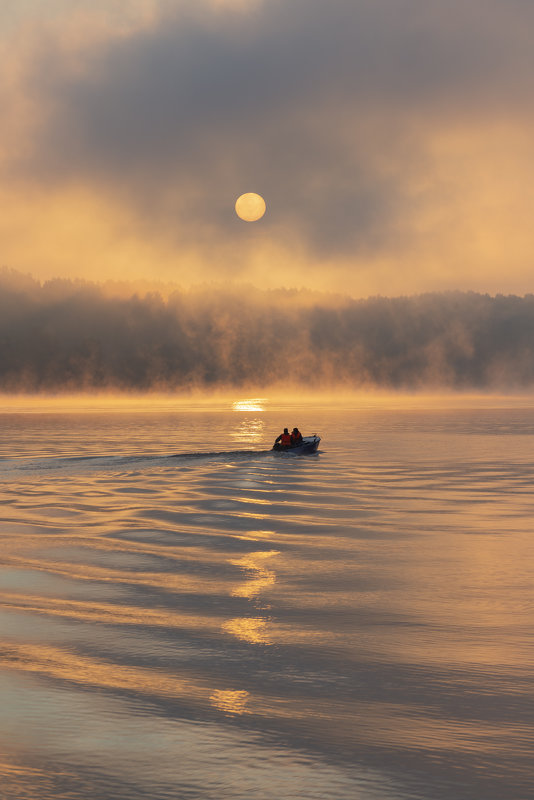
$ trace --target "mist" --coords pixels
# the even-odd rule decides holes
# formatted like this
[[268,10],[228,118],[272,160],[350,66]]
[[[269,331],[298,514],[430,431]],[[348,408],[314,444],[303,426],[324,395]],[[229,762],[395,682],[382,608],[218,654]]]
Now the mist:
[[526,388],[534,384],[534,296],[491,295],[468,292],[429,293],[404,297],[356,299],[301,290],[262,290],[250,287],[223,288],[212,284],[191,289],[171,289],[167,295],[157,292],[135,293],[122,285],[119,292],[111,285],[59,279],[42,283],[20,272],[0,271],[0,391],[7,393],[75,392],[84,391],[174,391],[179,393],[254,387],[302,387],[310,391],[342,386],[346,389],[453,390],[510,390]]
[[[531,291],[534,233],[530,213],[534,172],[532,156],[534,5],[523,0],[482,0],[416,3],[412,0],[171,0],[47,0],[0,4],[0,46],[4,55],[0,91],[4,123],[0,129],[0,232],[3,262],[46,279],[58,275],[96,279],[152,276],[189,285],[199,281],[243,280],[265,289],[283,285],[307,285],[322,291],[347,291],[356,296],[453,289],[520,293]],[[234,213],[235,199],[245,191],[258,191],[267,201],[267,213],[258,226],[244,226]]]

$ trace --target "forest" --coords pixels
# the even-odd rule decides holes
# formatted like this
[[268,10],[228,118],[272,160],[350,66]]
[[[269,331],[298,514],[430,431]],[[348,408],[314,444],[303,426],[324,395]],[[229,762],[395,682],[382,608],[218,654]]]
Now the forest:
[[174,288],[166,293],[89,282],[59,279],[43,282],[6,268],[0,271],[0,391],[33,393],[100,390],[127,391],[187,391],[236,387],[303,386],[307,388],[386,389],[512,390],[526,388],[534,384],[534,296],[495,295],[459,291],[406,296],[357,299],[302,290],[262,290],[251,287],[206,285],[190,289]]

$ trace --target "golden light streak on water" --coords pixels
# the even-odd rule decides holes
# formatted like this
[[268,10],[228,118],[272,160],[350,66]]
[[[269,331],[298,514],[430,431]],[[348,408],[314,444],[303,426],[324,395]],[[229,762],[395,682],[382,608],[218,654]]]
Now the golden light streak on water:
[[250,692],[243,690],[216,690],[210,697],[211,702],[215,708],[229,714],[242,715],[249,712],[247,704],[250,699]]
[[162,697],[182,698],[187,697],[208,700],[213,690],[210,686],[188,677],[172,675],[159,669],[137,667],[113,663],[92,657],[80,655],[52,645],[20,644],[13,643],[2,647],[2,661],[5,668],[14,669],[76,684],[113,689],[129,690]]
[[28,594],[1,592],[0,597],[6,609],[28,612],[110,625],[131,626],[151,626],[187,630],[215,632],[220,629],[219,619],[215,616],[210,617],[193,612],[189,613],[142,608],[131,605],[127,607],[112,603],[93,602],[88,600],[81,601],[51,598],[42,596],[32,596]]
[[263,419],[255,419],[249,420],[247,419],[242,421],[236,430],[231,432],[231,436],[233,440],[250,444],[250,442],[260,442],[264,435],[265,423]]
[[145,571],[141,572],[124,569],[118,570],[111,567],[71,563],[52,560],[48,561],[21,557],[9,556],[2,560],[4,564],[14,568],[28,569],[76,580],[93,581],[115,584],[123,584],[150,587],[163,587],[178,594],[184,594],[195,592],[210,595],[226,594],[233,581],[230,577],[219,577],[216,581],[212,578],[205,576],[195,576],[182,571],[175,574],[167,574]]
[[261,398],[243,399],[234,401],[232,405],[234,411],[247,411],[260,412],[265,411],[265,405],[268,399],[259,397]]
[[276,572],[265,567],[264,562],[267,559],[280,554],[279,551],[273,550],[271,551],[260,551],[248,554],[240,559],[230,561],[230,563],[241,568],[245,571],[251,573],[251,577],[242,584],[237,586],[232,590],[232,596],[239,597],[243,597],[251,599],[259,597],[262,591],[274,585],[276,581]]
[[269,620],[261,617],[243,617],[241,618],[233,618],[223,623],[222,627],[223,631],[241,640],[252,644],[271,645],[275,642],[269,629]]
[[[260,497],[256,495],[253,502],[255,506],[256,505],[262,506],[267,505],[272,505],[271,500]],[[250,497],[237,497],[237,502],[250,504]]]
[[255,520],[259,521],[268,519],[272,516],[269,513],[261,514],[256,511],[254,512],[246,512],[243,511],[234,513],[235,517],[246,520]]
[[9,777],[11,778],[15,776],[24,777],[29,774],[43,776],[47,773],[43,770],[26,766],[22,767],[12,762],[0,761],[0,778]]
[[278,534],[276,532],[268,530],[253,530],[246,533],[240,534],[234,534],[235,538],[240,539],[246,541],[266,541],[270,539],[274,539],[278,538]]

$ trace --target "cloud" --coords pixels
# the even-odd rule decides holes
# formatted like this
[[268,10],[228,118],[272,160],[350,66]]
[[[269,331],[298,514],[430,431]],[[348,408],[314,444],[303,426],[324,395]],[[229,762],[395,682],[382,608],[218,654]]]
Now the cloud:
[[0,391],[7,392],[114,390],[130,391],[169,390],[185,392],[208,389],[310,386],[310,375],[316,390],[341,386],[347,390],[376,388],[397,389],[519,389],[534,385],[534,296],[496,296],[457,292],[364,300],[299,291],[208,288],[173,292],[165,299],[157,292],[140,294],[84,282],[64,280],[41,284],[30,277],[4,270],[0,275]]
[[[325,288],[325,268],[333,288],[350,283],[353,291],[384,290],[389,279],[400,290],[399,265],[408,288],[462,284],[499,288],[504,266],[519,288],[526,288],[533,235],[522,210],[531,199],[518,178],[533,179],[529,156],[532,121],[532,50],[528,33],[534,20],[534,7],[520,0],[474,0],[470,3],[404,0],[302,0],[223,4],[202,1],[152,4],[143,22],[125,29],[113,21],[90,28],[85,40],[73,22],[68,37],[62,21],[25,54],[24,67],[8,97],[14,118],[22,95],[31,109],[23,119],[25,147],[17,150],[18,134],[5,172],[6,180],[28,183],[51,195],[82,186],[100,200],[109,219],[116,217],[118,247],[125,229],[154,244],[154,260],[169,261],[172,249],[209,277],[216,263],[219,275],[247,275],[252,256],[262,263],[250,277],[258,282],[277,260],[293,284],[306,281]],[[246,232],[233,213],[233,201],[242,191],[258,191],[267,198],[268,212],[257,235]]]

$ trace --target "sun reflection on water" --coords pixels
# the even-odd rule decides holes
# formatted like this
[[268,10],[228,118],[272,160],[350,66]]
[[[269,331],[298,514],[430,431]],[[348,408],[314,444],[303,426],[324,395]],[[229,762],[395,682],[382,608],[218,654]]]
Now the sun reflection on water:
[[266,568],[263,560],[279,554],[279,551],[273,550],[271,551],[262,551],[251,553],[238,560],[230,561],[233,565],[238,566],[250,573],[250,578],[243,583],[235,587],[232,591],[232,596],[253,599],[257,598],[262,590],[274,584],[276,580],[276,573]]
[[234,618],[225,622],[222,627],[225,632],[230,634],[240,640],[253,644],[269,645],[273,644],[273,640],[268,630],[268,619],[261,617],[244,617],[240,618]]
[[264,421],[258,418],[243,420],[239,425],[235,431],[231,432],[231,437],[236,440],[252,441],[256,442],[263,438],[264,428]]
[[247,541],[263,541],[267,539],[272,538],[277,535],[273,531],[267,530],[251,530],[246,533],[240,534],[234,534],[234,538],[235,538]]
[[232,403],[232,407],[234,411],[250,411],[263,412],[265,409],[266,398],[251,398],[249,399],[236,400]]
[[[229,563],[240,568],[244,573],[244,581],[237,584],[231,591],[231,596],[244,598],[252,603],[256,611],[267,611],[270,606],[261,602],[261,593],[276,582],[276,573],[265,566],[265,561],[280,554],[276,549],[268,551],[256,551],[245,555],[238,559],[232,559]],[[270,645],[274,642],[270,630],[272,621],[270,617],[255,616],[253,617],[236,617],[225,622],[222,627],[225,632],[241,640],[253,644]]]
[[210,697],[210,701],[215,708],[226,713],[241,715],[249,712],[246,706],[251,694],[244,690],[215,690]]

